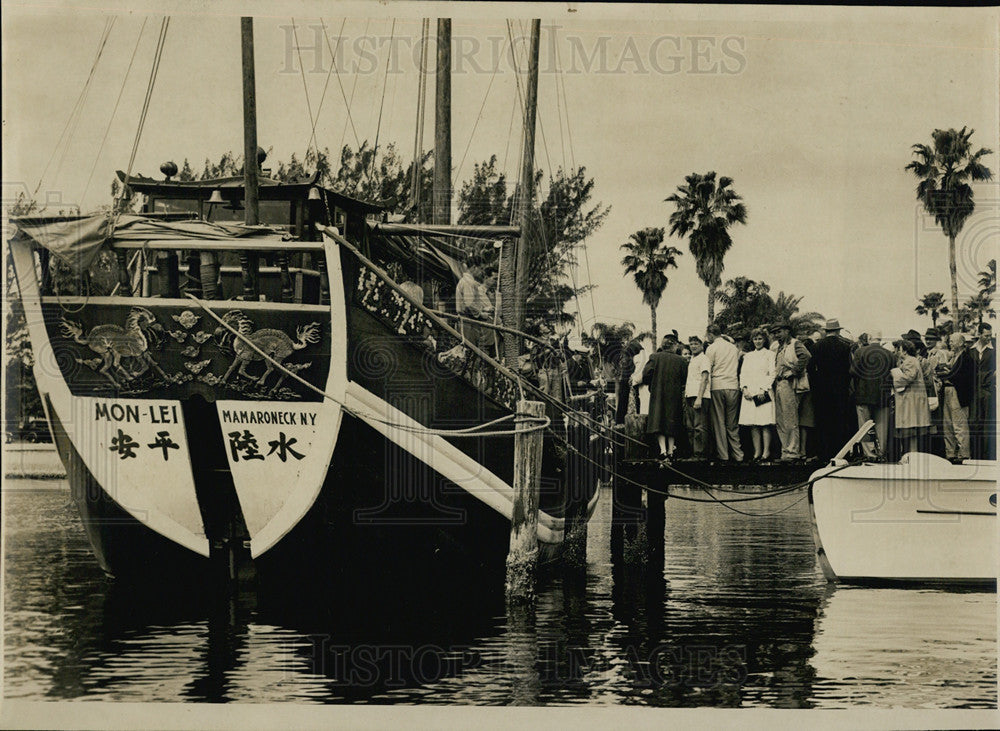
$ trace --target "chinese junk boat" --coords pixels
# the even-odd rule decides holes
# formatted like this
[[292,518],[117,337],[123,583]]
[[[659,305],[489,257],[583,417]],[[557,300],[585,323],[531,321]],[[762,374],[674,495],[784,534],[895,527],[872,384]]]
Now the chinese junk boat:
[[[407,577],[477,577],[502,575],[509,542],[513,495],[514,414],[518,398],[546,401],[553,423],[545,432],[538,534],[542,558],[554,554],[572,521],[586,521],[596,499],[594,470],[574,469],[562,417],[572,412],[472,344],[421,300],[406,280],[447,291],[464,269],[460,236],[516,238],[517,227],[406,226],[382,222],[381,208],[318,186],[315,177],[293,184],[258,178],[181,182],[162,180],[119,174],[124,186],[145,197],[142,214],[16,219],[10,247],[36,357],[34,371],[51,430],[95,555],[105,572],[131,580],[224,575],[279,581],[299,577],[313,582],[355,578],[368,582]],[[260,199],[260,225],[220,222],[232,211],[251,204]]]

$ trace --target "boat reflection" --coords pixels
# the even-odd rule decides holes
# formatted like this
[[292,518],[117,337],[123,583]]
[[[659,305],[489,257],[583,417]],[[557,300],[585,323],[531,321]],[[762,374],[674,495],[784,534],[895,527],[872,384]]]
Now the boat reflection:
[[817,703],[826,706],[849,706],[858,705],[951,708],[987,707],[983,700],[996,692],[996,596],[993,592],[857,588],[843,587],[830,590],[817,621],[812,664],[816,674],[813,691]]

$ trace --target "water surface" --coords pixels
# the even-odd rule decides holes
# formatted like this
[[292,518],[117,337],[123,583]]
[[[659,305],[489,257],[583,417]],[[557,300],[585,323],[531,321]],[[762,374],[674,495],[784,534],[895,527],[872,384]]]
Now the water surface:
[[532,705],[559,704],[807,708],[894,707],[919,708],[996,708],[996,594],[970,591],[837,588],[827,584],[816,567],[806,504],[797,494],[742,505],[747,512],[778,514],[744,516],[715,505],[668,500],[664,578],[658,582],[612,566],[609,549],[610,494],[605,492],[589,531],[587,575],[582,582],[555,577],[542,586],[536,610],[507,612],[499,596],[466,591],[460,576],[453,586],[392,593],[377,600],[360,587],[331,596],[324,593],[261,600],[217,596],[198,586],[166,588],[152,595],[107,581],[93,559],[64,482],[19,480],[6,483],[5,696],[13,699],[60,700]]

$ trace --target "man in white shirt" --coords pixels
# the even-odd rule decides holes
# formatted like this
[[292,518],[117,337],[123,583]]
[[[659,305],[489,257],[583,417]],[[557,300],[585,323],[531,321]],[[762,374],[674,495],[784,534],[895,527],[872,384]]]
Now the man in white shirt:
[[702,340],[696,336],[690,336],[689,345],[692,356],[689,364],[685,390],[685,424],[695,459],[703,459],[707,457],[709,413],[711,407],[710,374],[710,363],[704,351]]
[[723,461],[743,461],[743,454],[739,438],[738,423],[740,400],[738,373],[740,352],[736,345],[721,336],[721,328],[713,323],[706,330],[706,340],[709,344],[706,351],[710,366],[710,377],[712,425],[719,459]]

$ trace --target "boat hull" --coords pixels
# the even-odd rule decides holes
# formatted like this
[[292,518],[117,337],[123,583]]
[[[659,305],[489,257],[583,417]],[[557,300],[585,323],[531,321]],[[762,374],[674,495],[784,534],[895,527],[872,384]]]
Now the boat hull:
[[[103,570],[125,580],[256,578],[266,585],[297,577],[307,581],[351,579],[363,583],[424,575],[495,577],[504,571],[513,507],[513,438],[508,421],[499,434],[469,438],[450,433],[513,413],[518,384],[481,358],[443,364],[417,334],[435,323],[329,241],[321,250],[330,275],[330,305],[209,302],[107,297],[82,298],[66,318],[67,298],[41,298],[30,248],[13,246],[31,339],[40,354],[35,375],[84,525]],[[553,556],[563,539],[567,514],[576,520],[592,512],[597,471],[556,444],[563,425],[555,424],[545,439],[538,532],[543,560]],[[248,342],[288,347],[290,358],[277,374],[270,375],[232,335],[237,326]],[[91,354],[143,345],[120,369],[105,370]],[[137,337],[136,323],[168,334],[157,343]]]
[[840,469],[828,467],[814,474],[809,497],[819,564],[828,580],[856,584],[961,584],[996,585],[998,538],[997,534],[995,462],[955,465],[931,455],[910,453],[897,464],[863,464]]

